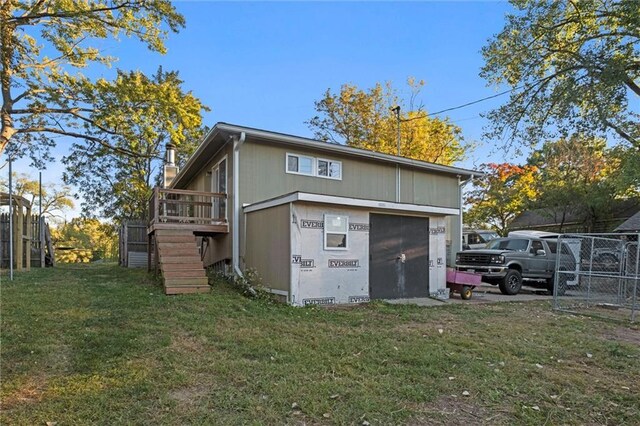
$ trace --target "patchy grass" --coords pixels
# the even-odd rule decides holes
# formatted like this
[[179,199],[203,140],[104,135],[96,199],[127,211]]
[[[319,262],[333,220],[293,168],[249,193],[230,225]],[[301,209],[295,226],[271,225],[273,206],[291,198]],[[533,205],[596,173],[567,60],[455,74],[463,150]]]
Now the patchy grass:
[[3,275],[0,286],[2,307],[1,424],[93,424],[361,424],[365,421],[378,424],[640,424],[640,331],[639,327],[552,312],[548,303],[508,303],[488,305],[455,304],[432,308],[375,303],[349,308],[297,308],[246,299],[223,283],[215,283],[211,294],[167,297],[144,271],[128,270],[111,265],[61,267],[21,274],[10,284]]

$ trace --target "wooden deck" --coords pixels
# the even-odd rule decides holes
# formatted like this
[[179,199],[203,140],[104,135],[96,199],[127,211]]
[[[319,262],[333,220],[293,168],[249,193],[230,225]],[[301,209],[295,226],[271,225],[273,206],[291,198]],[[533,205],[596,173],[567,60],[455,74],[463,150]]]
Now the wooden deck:
[[147,230],[149,239],[148,268],[161,274],[166,294],[200,293],[210,291],[202,260],[196,241],[196,236],[212,236],[228,233],[229,229],[226,215],[227,194],[155,188],[149,202],[150,221]]
[[150,234],[159,229],[172,229],[191,230],[199,235],[228,233],[227,208],[227,194],[173,189],[164,189],[156,187],[149,201],[149,208],[150,218],[148,232]]

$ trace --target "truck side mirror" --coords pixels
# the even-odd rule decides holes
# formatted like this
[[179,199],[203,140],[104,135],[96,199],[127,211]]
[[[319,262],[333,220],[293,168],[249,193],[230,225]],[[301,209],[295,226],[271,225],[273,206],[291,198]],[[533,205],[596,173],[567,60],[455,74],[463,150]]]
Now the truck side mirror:
[[545,250],[541,249],[538,249],[536,252],[536,256],[546,256],[546,254]]

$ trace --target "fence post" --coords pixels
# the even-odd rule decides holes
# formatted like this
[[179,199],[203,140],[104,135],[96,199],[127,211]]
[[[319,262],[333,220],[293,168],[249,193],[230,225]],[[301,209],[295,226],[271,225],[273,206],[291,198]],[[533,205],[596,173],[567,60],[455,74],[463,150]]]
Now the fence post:
[[46,267],[45,260],[45,242],[44,223],[44,219],[42,215],[40,215],[38,222],[39,239],[40,243],[39,242],[40,248],[40,262],[41,268],[45,268]]
[[631,316],[631,322],[635,321],[638,305],[637,299],[638,297],[638,287],[640,283],[639,271],[640,255],[640,232],[636,237],[636,251],[635,272],[633,290],[633,298]]

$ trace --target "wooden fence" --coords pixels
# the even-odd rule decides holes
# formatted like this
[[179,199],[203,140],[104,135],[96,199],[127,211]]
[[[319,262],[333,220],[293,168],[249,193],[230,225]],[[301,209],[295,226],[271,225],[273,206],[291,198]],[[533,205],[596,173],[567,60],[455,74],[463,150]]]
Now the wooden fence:
[[[17,223],[18,215],[14,213],[14,232],[16,238],[22,238],[24,244],[23,245],[22,253],[14,253],[14,257],[15,261],[21,261],[23,265],[15,265],[18,269],[27,268],[27,259],[30,259],[30,267],[43,267],[47,264],[52,264],[53,260],[53,252],[48,225],[44,220],[40,221],[37,214],[32,214],[30,218],[24,214],[23,219],[23,223],[19,227]],[[0,213],[0,268],[9,268],[10,250],[10,236],[9,213]],[[44,224],[43,234],[41,237],[40,230],[41,223]],[[17,232],[22,232],[23,235],[18,236]],[[30,250],[30,256],[27,255],[27,250]]]
[[143,220],[132,220],[123,222],[119,231],[119,265],[126,267],[147,267],[147,260],[148,256],[147,245],[147,221]]

